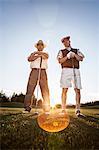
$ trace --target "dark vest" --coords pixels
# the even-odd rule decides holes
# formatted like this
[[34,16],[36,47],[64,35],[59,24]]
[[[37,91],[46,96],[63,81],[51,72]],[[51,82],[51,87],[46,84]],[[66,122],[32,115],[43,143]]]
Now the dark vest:
[[[74,69],[75,68],[79,69],[79,61],[75,58],[69,58],[71,59],[67,59],[64,63],[61,64],[62,68],[73,68],[74,65]],[[62,51],[61,49],[63,56],[64,58],[70,51],[66,50],[68,49],[63,49]],[[77,49],[75,49],[71,48],[72,53],[73,52],[77,54]]]

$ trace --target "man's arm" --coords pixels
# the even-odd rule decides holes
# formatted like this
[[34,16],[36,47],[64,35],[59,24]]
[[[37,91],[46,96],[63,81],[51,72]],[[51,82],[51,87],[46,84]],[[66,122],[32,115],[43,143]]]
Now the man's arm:
[[79,61],[83,61],[83,58],[85,57],[80,56],[77,54],[76,53],[74,57]]
[[28,61],[30,62],[35,60],[39,57],[41,56],[36,53],[38,52],[35,52],[33,53],[28,57]]
[[30,62],[35,60],[40,57],[42,57],[44,59],[48,59],[49,57],[49,55],[45,52],[40,52],[39,51],[32,53],[28,58],[29,63]]
[[57,59],[60,64],[64,63],[67,59],[68,59],[66,55],[64,58],[61,50],[58,52]]
[[68,59],[66,55],[65,57],[61,58],[58,58],[58,61],[61,65],[63,63]]
[[84,57],[84,55],[78,50],[77,54],[74,55],[75,58],[79,61],[83,61]]
[[36,52],[44,59],[48,59],[49,57],[48,53],[44,52],[40,51],[42,52]]

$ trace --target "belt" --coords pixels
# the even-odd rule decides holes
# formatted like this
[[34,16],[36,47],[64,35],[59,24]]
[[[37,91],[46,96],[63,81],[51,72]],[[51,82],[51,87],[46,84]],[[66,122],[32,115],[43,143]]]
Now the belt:
[[[32,68],[32,70],[39,70],[40,68]],[[40,69],[43,70],[47,70],[42,68]]]

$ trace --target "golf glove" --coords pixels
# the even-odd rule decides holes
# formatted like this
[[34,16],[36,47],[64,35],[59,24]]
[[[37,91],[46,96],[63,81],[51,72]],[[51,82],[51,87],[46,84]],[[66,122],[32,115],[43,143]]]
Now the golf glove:
[[70,51],[67,55],[68,60],[69,59],[74,57],[75,53]]

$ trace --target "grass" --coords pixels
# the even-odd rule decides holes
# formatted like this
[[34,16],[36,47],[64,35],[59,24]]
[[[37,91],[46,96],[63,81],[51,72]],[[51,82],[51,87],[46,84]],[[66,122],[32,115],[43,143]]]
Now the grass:
[[1,111],[1,132],[1,149],[4,150],[98,150],[99,148],[99,110],[97,109],[82,109],[82,113],[86,115],[86,117],[81,118],[77,118],[74,113],[75,109],[68,109],[68,113],[70,117],[70,123],[68,127],[64,130],[60,132],[56,133],[49,133],[44,131],[38,126],[36,117],[35,117],[31,114],[23,114],[21,113],[23,109],[21,108],[2,108]]
[[10,108],[8,107],[13,108],[23,108],[24,106],[24,104],[23,103],[15,102],[0,102],[0,107],[6,107]]

